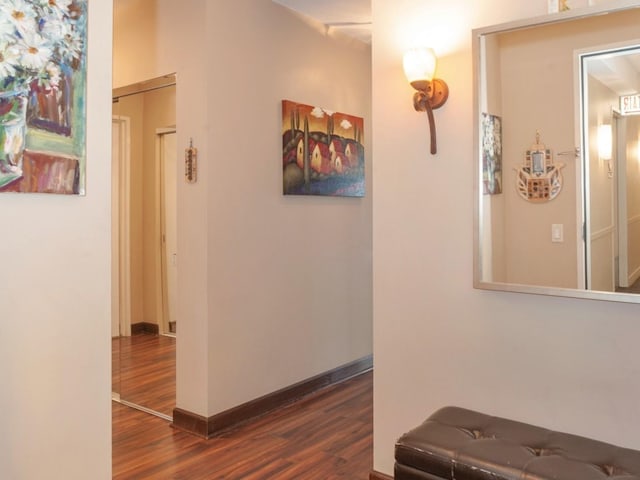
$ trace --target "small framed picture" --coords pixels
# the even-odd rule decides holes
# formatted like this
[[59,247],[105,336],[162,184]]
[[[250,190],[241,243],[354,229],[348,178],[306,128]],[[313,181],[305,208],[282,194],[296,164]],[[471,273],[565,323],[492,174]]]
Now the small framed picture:
[[545,172],[545,153],[542,151],[536,151],[531,153],[532,164],[531,170],[533,174],[539,175]]
[[483,194],[488,195],[502,194],[502,121],[500,117],[486,113],[482,113],[482,152],[483,174]]
[[597,0],[548,0],[548,13],[556,13],[580,8],[590,6],[596,4]]

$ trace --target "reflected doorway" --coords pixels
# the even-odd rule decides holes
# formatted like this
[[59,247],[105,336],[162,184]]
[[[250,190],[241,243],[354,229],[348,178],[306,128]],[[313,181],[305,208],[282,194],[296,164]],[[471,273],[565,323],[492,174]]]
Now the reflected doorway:
[[168,335],[175,335],[177,330],[176,302],[177,298],[177,170],[177,148],[175,128],[166,128],[157,130],[157,145],[158,163],[160,167],[160,186],[161,228],[160,235],[162,239],[161,265],[162,317],[160,328],[161,332]]
[[583,113],[581,124],[583,135],[584,166],[586,178],[585,207],[585,256],[586,288],[599,291],[639,293],[631,287],[640,280],[640,151],[640,108],[626,109],[624,98],[637,98],[640,91],[640,46],[630,45],[584,53],[580,55],[582,78],[581,92]]
[[175,337],[177,329],[175,310],[177,267],[177,190],[178,168],[175,107],[176,91],[175,75],[171,74],[155,79],[116,89],[113,93],[113,153],[112,186],[113,302],[112,335],[113,367],[113,399],[170,420],[175,404]]

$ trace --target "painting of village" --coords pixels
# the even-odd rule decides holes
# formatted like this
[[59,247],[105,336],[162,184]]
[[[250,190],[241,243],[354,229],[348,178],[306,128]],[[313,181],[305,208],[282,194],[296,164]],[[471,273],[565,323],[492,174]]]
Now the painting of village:
[[298,103],[287,100],[282,100],[283,190],[284,195],[313,195],[363,197],[365,193],[363,119],[357,116],[335,112],[322,108]]

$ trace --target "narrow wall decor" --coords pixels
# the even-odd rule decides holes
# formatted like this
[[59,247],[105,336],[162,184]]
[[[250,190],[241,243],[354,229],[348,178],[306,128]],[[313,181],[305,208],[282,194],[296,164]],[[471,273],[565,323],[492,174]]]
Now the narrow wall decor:
[[492,195],[502,193],[502,157],[501,118],[492,114],[482,113],[482,151],[483,173],[483,193]]
[[85,194],[86,86],[87,0],[9,0],[0,3],[0,192]]
[[283,194],[288,195],[316,195],[362,197],[365,195],[363,118],[357,116],[331,111],[323,108],[282,100],[282,128]]

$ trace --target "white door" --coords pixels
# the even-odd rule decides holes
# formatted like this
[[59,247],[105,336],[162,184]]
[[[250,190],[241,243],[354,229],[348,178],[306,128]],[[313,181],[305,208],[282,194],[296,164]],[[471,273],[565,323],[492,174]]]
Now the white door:
[[178,174],[176,132],[165,132],[159,135],[161,170],[162,183],[161,184],[163,255],[163,307],[164,312],[163,333],[172,333],[171,325],[176,325],[177,271],[177,186]]

